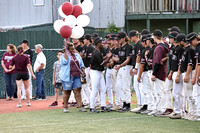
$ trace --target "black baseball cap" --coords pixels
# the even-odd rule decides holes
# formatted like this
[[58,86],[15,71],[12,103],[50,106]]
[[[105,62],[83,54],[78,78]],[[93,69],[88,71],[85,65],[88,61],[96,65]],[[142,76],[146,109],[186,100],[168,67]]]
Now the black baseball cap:
[[84,37],[84,39],[90,40],[91,39],[91,35],[90,34],[86,34]]
[[124,38],[128,35],[124,32],[122,31],[120,32],[119,32],[117,36],[117,40],[121,40],[119,39]]
[[161,31],[162,30],[156,29],[153,33],[154,36],[158,37],[162,37],[163,36],[163,32]]
[[131,30],[129,33],[129,37],[132,38],[130,37],[138,36],[139,35],[138,31],[134,30]]
[[146,35],[150,33],[151,32],[147,29],[143,29],[141,33],[139,34],[144,35]]
[[91,39],[93,39],[97,37],[98,37],[100,36],[96,33],[93,33]]
[[27,43],[28,45],[28,40],[23,40],[19,43],[23,44],[21,43]]
[[104,37],[106,38],[110,38],[111,36],[111,34],[109,34]]
[[184,34],[178,34],[176,37],[174,42],[177,43],[182,41],[186,42],[186,35]]
[[110,37],[111,40],[114,40],[116,36],[115,34],[112,34]]
[[172,32],[175,31],[179,33],[180,33],[180,29],[176,26],[171,27],[173,28],[168,28],[168,31]]
[[147,36],[146,40],[150,40],[153,39],[152,34],[147,34],[149,35],[145,35]]
[[198,34],[194,32],[190,33],[187,35],[187,40],[190,44],[195,38],[198,38]]
[[143,35],[141,39],[142,43],[143,42],[147,40],[147,35]]
[[176,38],[176,37],[179,33],[176,31],[171,32],[168,36],[170,37],[168,38]]
[[102,42],[102,38],[98,37],[97,36],[94,40],[94,43],[95,45],[101,42]]

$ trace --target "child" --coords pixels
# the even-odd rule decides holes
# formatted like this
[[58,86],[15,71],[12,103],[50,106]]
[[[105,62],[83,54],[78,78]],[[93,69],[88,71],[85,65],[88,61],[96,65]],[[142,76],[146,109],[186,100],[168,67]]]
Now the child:
[[58,51],[57,55],[58,61],[54,62],[53,71],[53,85],[55,88],[55,101],[50,105],[49,106],[49,107],[53,107],[58,106],[58,99],[59,93],[59,89],[61,89],[62,85],[61,80],[59,76],[60,68],[60,57],[63,53],[63,51]]

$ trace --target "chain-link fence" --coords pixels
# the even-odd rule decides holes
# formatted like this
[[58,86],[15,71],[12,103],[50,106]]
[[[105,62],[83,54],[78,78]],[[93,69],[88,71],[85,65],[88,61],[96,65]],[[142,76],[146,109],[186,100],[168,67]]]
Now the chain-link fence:
[[[53,68],[53,66],[54,62],[58,60],[57,57],[57,52],[60,50],[58,49],[47,49],[43,50],[43,51],[45,55],[47,60],[46,65],[44,77],[45,83],[46,95],[50,96],[53,95],[54,95],[54,88],[52,84]],[[5,98],[6,96],[6,89],[4,76],[3,72],[3,68],[1,66],[0,68],[0,86],[1,84],[0,91],[0,98]],[[32,80],[33,86],[33,95],[35,95],[36,87],[36,80]],[[0,50],[0,55],[2,59],[3,54],[7,51],[3,50]],[[33,59],[32,65],[34,64],[37,54],[34,54]]]

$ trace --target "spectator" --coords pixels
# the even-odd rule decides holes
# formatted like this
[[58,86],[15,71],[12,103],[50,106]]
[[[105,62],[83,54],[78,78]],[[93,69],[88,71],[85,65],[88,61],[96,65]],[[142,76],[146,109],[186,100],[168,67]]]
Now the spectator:
[[44,78],[43,78],[45,70],[46,64],[46,58],[43,52],[42,53],[43,46],[41,44],[37,44],[36,46],[35,44],[35,51],[37,54],[36,60],[34,64],[34,71],[36,74],[36,85],[37,83],[36,97],[32,99],[35,100],[46,100],[45,87],[44,82]]
[[69,43],[67,43],[66,49],[64,54],[62,56],[61,54],[60,61],[61,69],[59,75],[61,79],[63,87],[64,92],[63,96],[64,106],[64,113],[70,112],[68,110],[68,103],[71,93],[72,89],[75,95],[75,98],[77,102],[79,110],[77,111],[86,112],[86,109],[82,108],[81,89],[82,83],[81,85],[80,74],[81,72],[84,76],[85,74],[85,67],[82,60],[81,56],[79,54],[75,53],[75,49],[73,44]]
[[59,51],[57,54],[57,58],[59,59],[55,62],[54,61],[53,72],[53,85],[55,88],[55,101],[48,107],[53,107],[58,106],[58,99],[59,93],[59,89],[61,89],[62,85],[62,84],[61,80],[59,76],[60,68],[60,57],[63,53],[63,51]]
[[7,47],[7,52],[5,53],[4,54],[2,58],[1,64],[4,70],[4,74],[6,85],[7,97],[8,95],[7,100],[7,101],[9,100],[13,100],[14,96],[14,90],[16,86],[15,77],[15,71],[14,69],[10,69],[9,71],[9,65],[11,64],[12,60],[13,57],[16,56],[16,47],[12,44],[8,44]]
[[29,85],[30,81],[29,80],[29,76],[27,67],[28,67],[33,77],[33,79],[35,79],[35,75],[33,73],[29,57],[28,57],[24,55],[23,54],[23,47],[21,45],[17,47],[18,54],[13,58],[11,63],[9,67],[12,71],[14,67],[15,68],[16,74],[16,81],[18,90],[17,93],[19,103],[17,105],[18,108],[21,108],[22,107],[21,102],[21,95],[22,85],[22,81],[24,84],[26,93],[27,101],[27,106],[31,106],[29,92]]

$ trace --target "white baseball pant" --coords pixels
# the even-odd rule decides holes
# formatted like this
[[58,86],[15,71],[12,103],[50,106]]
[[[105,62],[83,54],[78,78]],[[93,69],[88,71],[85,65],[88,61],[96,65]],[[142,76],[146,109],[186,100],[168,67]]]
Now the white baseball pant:
[[183,79],[181,74],[180,77],[180,81],[181,82],[177,83],[175,81],[177,74],[177,72],[174,72],[172,76],[173,83],[173,87],[172,94],[173,98],[174,112],[177,114],[181,114],[182,116],[182,112],[186,111],[185,110],[185,106],[184,108],[183,104],[185,102],[184,99],[184,95],[182,90],[183,84]]
[[196,83],[197,84],[193,85],[193,94],[195,101],[195,115],[199,117],[200,117],[200,86]]
[[165,83],[164,91],[165,97],[165,109],[172,109],[172,96],[171,92],[173,83],[173,81],[168,79],[169,78],[166,78]]
[[113,89],[111,76],[112,74],[112,69],[108,68],[107,68],[106,73],[106,84],[108,99],[110,104],[113,104],[113,92],[112,89],[113,91],[112,87]]
[[153,110],[154,109],[153,106],[154,106],[153,101],[153,97],[150,84],[149,82],[148,71],[144,71],[146,72],[143,72],[141,77],[142,89],[144,96],[145,100],[144,98],[144,104],[147,105],[148,105],[148,110]]
[[91,82],[92,90],[90,98],[90,108],[94,108],[95,106],[95,99],[97,96],[99,90],[100,88],[101,103],[101,107],[106,106],[106,89],[104,77],[103,73],[100,71],[94,70],[90,70]]

